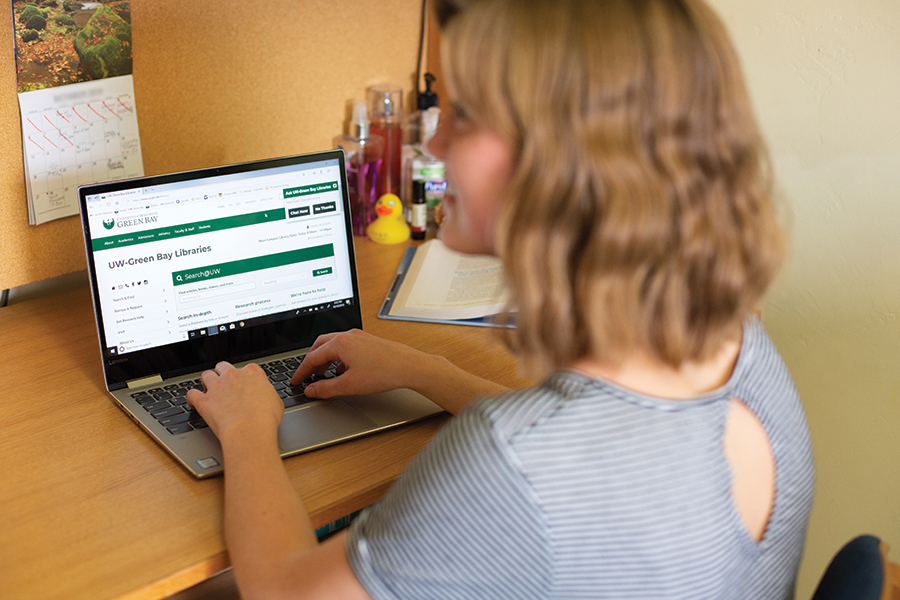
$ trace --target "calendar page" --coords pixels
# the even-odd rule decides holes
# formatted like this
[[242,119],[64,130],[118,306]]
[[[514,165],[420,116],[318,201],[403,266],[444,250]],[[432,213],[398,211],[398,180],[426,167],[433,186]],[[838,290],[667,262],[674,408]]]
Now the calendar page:
[[143,167],[131,75],[74,84],[19,94],[30,224],[37,224],[78,213],[77,187],[84,184],[117,180],[143,176]]
[[29,223],[38,224],[78,213],[77,189],[79,185],[143,176],[143,169],[132,80],[133,62],[130,0],[77,1],[73,0],[11,0],[15,42],[18,94],[21,117]]

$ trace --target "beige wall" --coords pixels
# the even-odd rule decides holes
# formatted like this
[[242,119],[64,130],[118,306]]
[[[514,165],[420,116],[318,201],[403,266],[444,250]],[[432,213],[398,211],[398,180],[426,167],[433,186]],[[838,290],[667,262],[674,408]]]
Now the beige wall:
[[761,125],[768,140],[776,172],[792,213],[792,251],[787,265],[763,309],[764,321],[783,354],[803,398],[811,428],[818,473],[817,492],[797,598],[808,598],[828,561],[841,544],[859,533],[874,533],[895,547],[891,558],[900,561],[900,101],[900,2],[890,0],[709,0],[728,25],[740,54]]

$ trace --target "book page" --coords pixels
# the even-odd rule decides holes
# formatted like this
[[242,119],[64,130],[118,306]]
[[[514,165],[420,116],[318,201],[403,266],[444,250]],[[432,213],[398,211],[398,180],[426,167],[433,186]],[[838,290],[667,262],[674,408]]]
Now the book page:
[[438,240],[431,240],[418,249],[391,310],[391,315],[424,318],[453,319],[471,319],[493,315],[502,310],[506,297],[503,285],[502,267],[499,259],[493,257],[464,255],[451,251]]

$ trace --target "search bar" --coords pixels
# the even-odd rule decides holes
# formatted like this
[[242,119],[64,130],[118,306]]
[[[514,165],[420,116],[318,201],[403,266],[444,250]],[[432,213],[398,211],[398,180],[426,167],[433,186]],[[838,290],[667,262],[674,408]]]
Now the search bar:
[[256,286],[255,281],[238,285],[227,285],[227,284],[182,291],[178,291],[178,300],[179,304],[185,304],[233,294],[255,289]]
[[285,252],[250,258],[174,272],[172,274],[173,286],[178,286],[201,282],[210,280],[278,267],[297,264],[335,256],[333,244],[329,243]]
[[308,278],[308,274],[304,272],[296,274],[281,277],[263,281],[262,284],[264,286],[269,286],[292,282],[297,281],[304,280]]

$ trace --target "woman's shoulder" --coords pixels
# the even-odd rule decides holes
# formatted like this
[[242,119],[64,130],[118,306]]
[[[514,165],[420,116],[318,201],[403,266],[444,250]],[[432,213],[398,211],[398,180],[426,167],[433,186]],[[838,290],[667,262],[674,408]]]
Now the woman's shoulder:
[[730,382],[732,396],[741,400],[765,423],[762,413],[785,410],[802,411],[798,392],[789,371],[776,346],[760,321],[754,318],[746,323],[744,329],[744,340],[739,358]]
[[560,371],[551,374],[538,384],[530,387],[511,391],[500,395],[479,399],[467,408],[463,415],[468,414],[469,419],[478,421],[482,426],[490,428],[496,437],[510,441],[546,424],[561,413],[574,409],[582,399],[589,395],[595,395],[597,390],[593,388],[591,379],[580,374],[566,371]]
[[756,414],[768,429],[785,420],[791,422],[788,428],[800,425],[805,429],[802,405],[790,374],[777,349],[761,323],[756,318],[745,323],[740,351],[732,373],[723,386],[693,400],[673,400],[640,394],[609,381],[577,371],[562,370],[551,374],[537,385],[478,400],[472,403],[461,415],[459,426],[481,429],[485,433],[509,442],[521,439],[530,433],[551,428],[554,422],[578,422],[659,418],[664,421],[667,413],[690,414],[694,420],[718,422],[724,413],[715,406],[724,405],[728,399],[739,398]]

